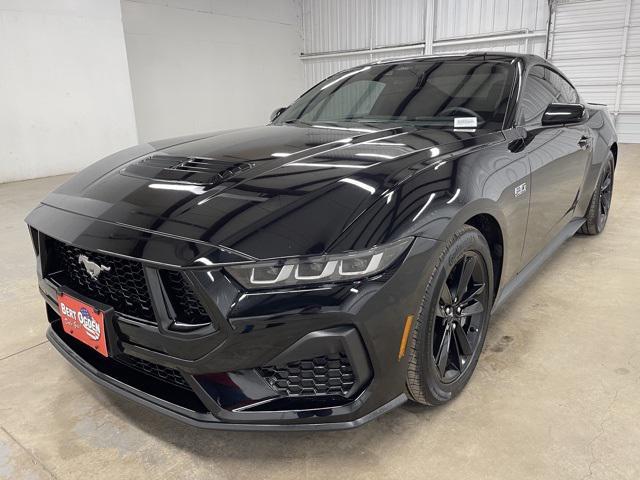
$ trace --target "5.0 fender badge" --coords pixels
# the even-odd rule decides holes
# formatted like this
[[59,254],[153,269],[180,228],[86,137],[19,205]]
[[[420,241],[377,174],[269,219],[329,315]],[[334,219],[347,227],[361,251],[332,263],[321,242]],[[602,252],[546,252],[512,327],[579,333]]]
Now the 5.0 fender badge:
[[523,194],[527,191],[527,183],[525,182],[515,187],[514,192],[514,196],[517,197],[521,196]]

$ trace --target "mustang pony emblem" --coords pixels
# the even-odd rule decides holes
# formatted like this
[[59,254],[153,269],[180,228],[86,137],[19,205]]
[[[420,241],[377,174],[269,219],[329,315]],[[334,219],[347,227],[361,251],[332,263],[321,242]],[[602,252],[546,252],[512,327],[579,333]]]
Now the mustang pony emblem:
[[78,256],[78,263],[82,264],[93,280],[97,280],[98,276],[104,271],[109,272],[111,269],[111,267],[107,267],[103,265],[100,265],[92,261],[86,256],[86,255],[82,254]]

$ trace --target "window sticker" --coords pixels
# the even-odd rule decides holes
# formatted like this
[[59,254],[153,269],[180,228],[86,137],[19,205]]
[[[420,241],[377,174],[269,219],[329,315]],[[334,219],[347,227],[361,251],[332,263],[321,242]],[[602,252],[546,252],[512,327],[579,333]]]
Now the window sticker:
[[454,128],[477,128],[477,118],[475,117],[458,117],[454,118]]

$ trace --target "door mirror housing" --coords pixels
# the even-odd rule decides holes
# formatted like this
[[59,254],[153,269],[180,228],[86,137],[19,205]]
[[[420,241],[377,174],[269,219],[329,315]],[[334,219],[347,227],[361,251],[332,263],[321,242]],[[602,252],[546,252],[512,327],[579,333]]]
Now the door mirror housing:
[[581,122],[584,118],[585,114],[585,108],[583,104],[563,103],[551,103],[546,109],[542,118],[542,126],[556,125],[573,124]]
[[271,113],[270,118],[270,122],[272,122],[276,120],[286,109],[288,107],[281,107],[276,109]]

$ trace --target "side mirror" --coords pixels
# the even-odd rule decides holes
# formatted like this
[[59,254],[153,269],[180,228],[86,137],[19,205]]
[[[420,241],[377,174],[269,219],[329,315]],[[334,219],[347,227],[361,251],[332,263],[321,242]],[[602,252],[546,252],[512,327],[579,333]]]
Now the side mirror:
[[281,107],[276,109],[271,113],[270,118],[270,122],[272,122],[276,120],[286,109],[286,107]]
[[541,122],[543,126],[554,125],[572,124],[581,122],[584,118],[585,112],[585,108],[583,104],[560,103],[551,103],[544,112]]

